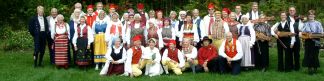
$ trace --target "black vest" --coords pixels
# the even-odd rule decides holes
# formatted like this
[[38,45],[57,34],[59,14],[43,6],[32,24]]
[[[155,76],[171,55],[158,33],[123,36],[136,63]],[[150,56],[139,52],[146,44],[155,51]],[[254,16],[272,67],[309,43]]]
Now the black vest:
[[[245,28],[244,26],[244,35],[251,36],[250,35],[250,31],[247,25]],[[239,35],[237,36],[239,36],[243,35],[242,32],[243,26],[241,26],[239,30]]]
[[197,25],[197,29],[199,38],[201,38],[201,28],[200,30],[201,19],[199,19],[194,23]]
[[[252,9],[249,13],[249,20],[252,20]],[[259,10],[258,12],[258,16],[260,16],[261,15]]]
[[[300,32],[298,26],[299,28],[299,23],[301,19],[299,18],[295,18],[294,16],[295,22],[293,25],[295,33],[297,33],[295,37],[297,37],[299,38],[299,34],[298,33]],[[287,20],[290,25],[291,20],[292,21],[288,15]],[[296,38],[296,39],[297,39],[298,38]]]
[[116,54],[115,51],[115,49],[113,47],[111,54],[111,58],[112,56],[113,60],[116,60],[114,61],[121,59],[122,58],[123,50],[123,46],[120,50],[120,52]]
[[179,21],[178,27],[178,31],[182,30],[181,29],[181,27],[184,23],[184,21]]
[[[290,32],[290,27],[288,21],[287,21],[284,26],[284,28],[282,28],[282,24],[280,23],[277,28],[279,30],[277,31],[284,32]],[[284,43],[285,41],[290,42],[291,37],[279,37],[279,39],[281,39]]]

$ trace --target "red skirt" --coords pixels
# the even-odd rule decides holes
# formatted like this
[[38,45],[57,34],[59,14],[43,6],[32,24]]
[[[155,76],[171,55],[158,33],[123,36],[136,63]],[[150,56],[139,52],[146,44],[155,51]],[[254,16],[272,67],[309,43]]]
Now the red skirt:
[[[59,37],[55,39],[54,42],[55,48],[54,46],[55,54],[55,64],[58,66],[62,66],[66,68],[67,68],[68,64],[68,38],[66,37]],[[62,35],[57,35],[60,36],[64,36]]]
[[124,72],[124,64],[123,63],[121,64],[110,64],[112,63],[109,64],[108,73],[107,72],[108,76],[110,76],[116,74],[117,75],[125,73]]

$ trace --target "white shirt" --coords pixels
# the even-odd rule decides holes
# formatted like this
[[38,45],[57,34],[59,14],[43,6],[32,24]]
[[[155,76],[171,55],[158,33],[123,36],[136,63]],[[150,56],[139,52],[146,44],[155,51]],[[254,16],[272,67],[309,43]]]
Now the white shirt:
[[[184,57],[183,53],[179,50],[178,51],[178,57],[179,63],[178,67],[184,67],[185,63]],[[168,56],[168,49],[165,49],[164,53],[163,51],[162,61],[170,61],[171,60]]]
[[[125,68],[127,68],[125,72],[130,73],[132,73],[131,64],[132,66],[132,60],[133,52],[132,48],[131,48],[127,50],[127,56]],[[142,53],[146,52],[144,51],[144,47],[143,46],[139,47],[141,48]],[[143,53],[141,57],[142,59],[143,55]],[[137,49],[137,48],[136,47],[136,49]],[[140,60],[141,60],[141,59],[140,58]]]
[[[114,53],[118,54],[118,53],[122,52],[119,50],[122,48],[122,44],[119,48],[114,47],[116,46],[108,47],[108,48],[107,52],[105,56],[105,58],[109,61],[113,61],[113,58],[111,57],[112,51],[112,49],[114,49]],[[127,57],[126,58],[126,53],[127,53],[124,47],[122,50],[123,51],[122,56],[122,58],[118,60],[114,60],[118,63],[124,63],[125,62]]]
[[[281,24],[282,28],[284,28],[284,27],[287,23],[287,21],[282,22],[283,21],[279,22],[276,23],[276,24],[271,27],[271,35],[276,35],[276,33],[274,31],[278,29],[277,27],[278,27],[281,22]],[[290,22],[289,27],[291,33],[295,33],[293,26],[294,22]],[[291,45],[294,45],[296,38],[295,40],[295,36],[292,36],[291,39],[291,43],[290,41]]]
[[49,31],[52,32],[54,30],[50,30],[53,28],[51,27],[55,27],[55,23],[57,22],[57,18],[55,17],[54,19],[52,16],[48,16],[47,18],[49,25]]
[[70,28],[68,24],[67,23],[63,24],[66,26],[62,28],[57,27],[59,26],[52,27],[52,31],[53,30],[55,31],[51,32],[51,38],[54,39],[55,34],[61,34],[68,33],[68,37],[70,40],[69,30]]
[[[185,24],[182,25],[181,28],[179,35],[179,41],[182,41],[184,37],[184,33],[194,33],[194,34],[193,38],[194,36],[193,41],[195,42],[199,42],[199,40],[200,42],[197,28],[197,24],[192,23],[194,24],[192,24],[192,29],[190,30],[184,30],[184,26]],[[189,25],[188,23],[187,25]]]
[[[205,27],[206,29],[205,24],[203,19],[200,20],[200,22],[197,22],[198,19],[200,19],[200,17],[198,17],[194,19],[193,22],[195,25],[196,23],[198,28],[198,23],[201,23],[199,25],[201,34],[200,37],[202,38],[198,38],[202,40],[204,36],[208,36],[205,34]],[[197,31],[198,33],[198,30]]]
[[[118,20],[116,21],[118,22],[111,21],[109,22],[107,27],[106,30],[105,36],[105,40],[108,41],[109,44],[107,45],[111,46],[112,42],[112,38],[117,37],[119,37],[121,35],[122,38],[123,36],[123,32],[122,28],[123,30],[122,26],[123,26],[121,22]],[[115,25],[116,29],[115,27],[115,33],[111,34],[111,32],[110,32],[113,25]]]
[[[259,12],[258,11],[254,12],[252,9],[251,13],[252,11],[251,15],[252,15],[251,19],[254,20],[259,19]],[[250,13],[249,11],[247,14],[246,14],[249,19],[250,17],[249,13]]]
[[44,18],[43,16],[38,16],[38,20],[40,25],[40,31],[45,31],[45,27]]
[[[82,29],[83,30],[86,26],[87,28],[87,33],[88,43],[86,44],[90,45],[94,40],[93,34],[93,30],[88,26],[87,26],[84,24],[79,27],[81,27],[81,31],[79,32],[83,33]],[[74,29],[76,30],[72,39],[72,42],[74,46],[78,46],[76,45],[77,41],[78,36],[79,37],[77,29],[79,28],[75,27]],[[83,35],[84,34],[80,34],[81,38]]]
[[191,48],[191,53],[186,54],[184,51],[184,49],[182,49],[182,52],[186,58],[194,59],[198,59],[197,58],[198,51],[197,53],[197,48],[193,46],[192,50]]
[[[203,19],[204,23],[204,35],[207,36],[208,36],[208,34],[210,30],[209,31],[210,20],[211,16],[210,18],[210,14],[206,15]],[[216,19],[214,15],[213,18],[215,23],[215,19]]]
[[[256,38],[255,31],[252,24],[250,23],[249,23],[245,25],[243,24],[241,24],[237,25],[237,27],[240,31],[240,27],[243,26],[241,32],[243,33],[246,26],[248,26],[248,28],[250,32],[250,39],[251,37],[249,45],[251,46],[254,45]],[[244,34],[243,34],[240,36],[248,36]],[[240,33],[239,30],[238,33]]]
[[[146,59],[150,59],[157,63],[161,61],[161,55],[158,48],[154,47],[152,50],[149,46],[144,48],[144,52],[142,57]],[[155,56],[153,56],[154,53]],[[152,58],[155,57],[155,59]]]
[[[236,40],[236,47],[237,53],[232,59],[232,61],[236,61],[241,59],[243,56],[242,46],[240,42],[241,41]],[[228,58],[227,54],[225,52],[225,44],[226,40],[224,40],[221,45],[218,52],[219,52],[219,55],[225,58]],[[232,40],[232,44],[234,42],[233,38]]]

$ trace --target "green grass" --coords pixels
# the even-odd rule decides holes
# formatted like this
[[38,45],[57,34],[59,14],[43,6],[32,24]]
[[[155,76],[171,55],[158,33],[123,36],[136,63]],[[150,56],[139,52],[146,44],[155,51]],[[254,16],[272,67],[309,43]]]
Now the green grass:
[[[246,81],[250,80],[257,81],[319,81],[324,79],[324,68],[321,67],[318,74],[312,76],[307,74],[306,69],[307,68],[303,68],[299,71],[285,72],[276,72],[277,61],[276,52],[272,47],[270,54],[270,66],[268,72],[262,72],[258,70],[246,71],[242,71],[240,75],[235,76],[228,74],[222,74],[224,75],[217,74],[203,73],[193,74],[190,72],[179,76],[173,75],[165,75],[153,77],[143,76],[137,78],[133,78],[118,76],[110,76],[112,77],[104,76],[100,76],[99,71],[95,71],[93,67],[88,70],[80,69],[74,66],[67,69],[57,69],[54,65],[50,65],[49,63],[48,52],[44,58],[45,62],[44,67],[38,68],[34,68],[33,65],[32,55],[32,51],[16,51],[6,52],[0,51],[0,81],[120,81],[133,80],[138,81],[136,80],[165,81],[198,81],[196,80],[203,81],[214,81],[219,80],[224,81]],[[323,67],[324,62],[324,58],[321,56],[320,62]],[[303,52],[301,54],[301,61],[303,57]],[[321,51],[322,56],[323,55],[323,51]]]

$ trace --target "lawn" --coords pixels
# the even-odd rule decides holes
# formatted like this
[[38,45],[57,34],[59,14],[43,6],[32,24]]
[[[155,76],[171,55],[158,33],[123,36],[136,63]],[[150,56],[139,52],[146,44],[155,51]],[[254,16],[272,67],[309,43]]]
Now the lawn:
[[[319,73],[315,75],[307,75],[306,68],[302,68],[300,71],[284,72],[276,72],[277,60],[277,55],[276,51],[272,47],[270,57],[270,69],[266,72],[262,72],[258,70],[242,71],[240,75],[235,76],[228,74],[222,74],[224,75],[217,74],[203,73],[193,74],[189,72],[179,76],[173,75],[163,75],[155,77],[142,76],[137,78],[133,78],[118,76],[110,76],[112,77],[104,76],[100,76],[99,71],[95,71],[93,67],[87,70],[81,69],[77,67],[73,66],[68,69],[58,69],[53,65],[49,65],[49,58],[47,53],[44,58],[45,62],[44,63],[44,67],[36,68],[33,67],[32,51],[14,51],[6,52],[0,51],[0,81],[119,81],[132,80],[139,81],[143,80],[160,81],[198,81],[196,80],[205,81],[215,81],[219,80],[224,81],[246,81],[250,80],[257,81],[319,81],[324,79],[324,68],[322,67],[319,69]],[[322,66],[323,66],[324,62],[324,58],[323,56],[319,59]],[[303,57],[303,51],[301,55],[301,61]],[[322,50],[321,52],[322,56],[324,54]]]

